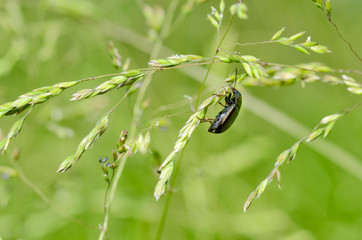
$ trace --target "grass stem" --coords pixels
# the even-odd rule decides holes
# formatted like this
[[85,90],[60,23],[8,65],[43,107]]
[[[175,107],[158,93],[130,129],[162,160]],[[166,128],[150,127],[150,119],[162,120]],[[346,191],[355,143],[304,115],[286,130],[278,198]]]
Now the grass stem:
[[175,190],[174,189],[177,176],[180,168],[181,162],[183,155],[184,150],[183,149],[180,153],[179,158],[177,161],[174,173],[169,186],[169,190],[167,196],[166,195],[166,200],[163,211],[160,221],[155,240],[160,240],[162,239],[162,235],[164,230],[167,216],[170,204],[171,199],[173,194]]
[[219,43],[215,52],[215,54],[209,66],[202,83],[200,88],[199,93],[196,100],[195,107],[195,108],[198,106],[202,92],[205,86],[206,82],[207,79],[213,65],[215,61],[215,56],[219,53],[220,49],[221,46],[226,36],[230,29],[234,15],[233,14],[230,18],[228,26],[223,35]]

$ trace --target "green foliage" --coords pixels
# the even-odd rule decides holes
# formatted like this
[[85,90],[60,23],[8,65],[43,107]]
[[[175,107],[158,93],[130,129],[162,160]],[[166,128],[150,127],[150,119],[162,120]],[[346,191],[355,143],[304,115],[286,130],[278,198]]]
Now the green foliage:
[[[0,28],[3,43],[0,47],[0,101],[0,149],[3,154],[0,159],[0,239],[87,239],[99,234],[99,239],[162,239],[284,239],[355,239],[362,234],[359,220],[361,192],[353,191],[362,179],[360,115],[361,75],[360,66],[351,56],[355,51],[336,44],[336,34],[330,31],[312,10],[314,4],[302,1],[285,2],[178,0],[149,2],[111,1],[101,5],[96,1],[56,1],[28,4],[12,0],[4,0],[0,5]],[[217,136],[207,134],[208,121],[214,117],[232,87],[239,89],[245,101],[239,116],[229,131]],[[359,17],[341,7],[341,3],[334,2],[334,11],[341,11],[341,29],[347,29],[351,22],[358,22]],[[50,126],[66,127],[76,133],[74,138],[58,139]],[[315,5],[331,19],[331,1],[314,1]],[[283,191],[276,191],[270,183],[275,179],[280,187],[283,182]],[[285,35],[285,28],[273,33],[283,25],[297,34]],[[356,32],[350,42],[358,42],[362,36]],[[245,215],[240,210],[245,199],[244,212],[261,195]],[[303,39],[306,31],[324,45],[308,37]],[[277,44],[291,47],[304,54],[299,54]],[[353,7],[362,7],[361,2],[355,1]],[[288,12],[289,19],[277,17]],[[306,28],[300,30],[300,20]],[[312,129],[318,119],[323,119]],[[278,156],[273,164],[273,156]]]

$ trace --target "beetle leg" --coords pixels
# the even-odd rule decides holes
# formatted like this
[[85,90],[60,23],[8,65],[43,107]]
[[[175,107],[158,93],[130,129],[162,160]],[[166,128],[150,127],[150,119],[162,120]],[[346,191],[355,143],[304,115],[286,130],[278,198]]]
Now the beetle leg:
[[214,120],[215,119],[206,118],[202,118],[202,119],[198,117],[197,117],[200,121],[201,123],[206,122],[212,123]]
[[227,105],[225,105],[220,102],[218,102],[221,106],[225,107]]

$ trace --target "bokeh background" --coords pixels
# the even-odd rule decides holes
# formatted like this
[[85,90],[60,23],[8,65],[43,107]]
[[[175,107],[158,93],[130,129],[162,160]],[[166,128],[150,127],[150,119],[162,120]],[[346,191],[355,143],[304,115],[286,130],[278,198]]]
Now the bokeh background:
[[[356,240],[362,238],[362,189],[361,182],[362,146],[361,109],[356,110],[339,120],[326,141],[348,153],[347,163],[339,164],[325,156],[323,145],[311,147],[319,142],[302,145],[294,161],[282,169],[282,190],[273,181],[260,199],[254,202],[246,214],[241,211],[248,196],[273,168],[276,157],[298,140],[293,132],[284,131],[271,122],[271,118],[286,126],[292,121],[310,130],[324,117],[359,102],[361,98],[350,93],[342,86],[332,86],[320,83],[312,83],[303,88],[300,84],[278,88],[248,88],[248,92],[268,106],[263,117],[248,98],[244,97],[244,107],[232,128],[223,134],[213,135],[207,133],[208,123],[201,125],[195,132],[185,151],[165,227],[163,239],[281,239],[286,240],[343,239]],[[106,187],[98,161],[99,157],[110,156],[121,130],[129,128],[136,94],[124,101],[112,116],[108,130],[68,173],[62,174],[55,173],[62,160],[73,153],[81,140],[93,127],[100,116],[111,108],[125,93],[121,89],[98,97],[77,102],[69,102],[72,93],[79,89],[96,87],[103,80],[95,80],[77,86],[35,108],[27,120],[20,134],[11,145],[9,153],[18,148],[20,152],[18,162],[26,175],[60,210],[62,214],[50,207],[18,177],[0,178],[0,238],[5,239],[96,239],[99,230],[70,221],[61,214],[74,216],[96,226],[103,221],[103,200]],[[0,0],[0,103],[12,101],[23,93],[42,86],[115,72],[108,53],[108,42],[113,41],[123,57],[131,59],[130,69],[146,67],[153,44],[147,37],[148,30],[139,1],[95,0],[46,0],[40,1]],[[110,216],[109,239],[154,239],[165,203],[165,197],[155,202],[153,192],[157,179],[156,168],[172,149],[177,133],[190,114],[190,106],[183,95],[196,96],[203,76],[194,78],[176,70],[155,73],[146,95],[151,103],[144,113],[145,122],[167,114],[181,113],[170,119],[166,128],[153,131],[150,148],[154,154],[136,155],[128,161],[120,182]],[[286,27],[285,35],[305,31],[316,41],[329,47],[333,52],[325,55],[312,54],[308,56],[286,46],[273,45],[259,45],[234,49],[244,54],[250,54],[269,62],[292,64],[308,62],[323,62],[336,69],[361,69],[361,64],[338,36],[324,14],[310,1],[275,0],[271,1],[245,1],[249,8],[249,20],[235,20],[225,43],[226,46],[238,42],[252,42],[268,40],[279,29]],[[209,1],[198,6],[163,43],[174,54],[194,54],[211,57],[216,47],[217,33],[206,17],[212,5],[218,6],[219,1]],[[362,2],[358,0],[332,1],[332,15],[343,35],[361,55],[362,40]],[[213,74],[203,98],[224,84],[220,81],[235,69],[236,65],[220,64],[213,68]],[[0,128],[4,136],[17,117],[0,118]],[[166,9],[170,1],[144,1],[151,5],[159,5]],[[159,107],[175,103],[183,103],[176,108],[160,112]],[[13,167],[7,155],[0,157],[0,165]],[[272,111],[277,111],[289,119],[279,118]],[[167,57],[170,53],[162,50],[158,56]],[[361,75],[354,75],[357,81],[361,81]],[[228,6],[235,1],[226,1]]]

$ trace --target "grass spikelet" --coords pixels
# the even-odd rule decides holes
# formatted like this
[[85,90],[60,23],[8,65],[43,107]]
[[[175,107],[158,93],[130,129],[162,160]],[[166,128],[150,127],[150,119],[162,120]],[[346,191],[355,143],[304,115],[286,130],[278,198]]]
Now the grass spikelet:
[[63,90],[73,86],[79,83],[81,81],[72,81],[68,82],[64,82],[55,84],[52,86],[48,86],[32,90],[32,91],[23,94],[19,96],[17,100],[0,105],[0,118],[6,115],[10,115],[17,114],[21,112],[30,106],[33,105],[45,102],[51,97],[55,96],[60,94]]
[[217,91],[214,95],[210,97],[200,104],[196,112],[192,114],[184,125],[179,132],[178,137],[173,150],[166,158],[160,167],[158,171],[160,173],[159,180],[155,188],[154,196],[157,201],[165,192],[167,188],[167,184],[171,178],[174,164],[174,161],[177,154],[184,149],[190,139],[192,134],[198,125],[200,124],[201,120],[205,118],[208,107],[215,103],[219,102],[228,92],[231,92],[230,86],[227,86]]
[[161,68],[167,68],[177,66],[184,63],[191,62],[196,63],[200,63],[205,61],[208,60],[208,59],[198,55],[174,55],[170,57],[169,57],[166,59],[155,59],[150,61],[149,64],[151,66]]
[[7,136],[1,141],[0,146],[0,151],[4,154],[8,147],[10,143],[20,132],[22,128],[24,122],[27,117],[30,113],[32,109],[29,111],[28,111],[26,115],[22,118],[14,123],[11,128]]
[[253,201],[259,198],[264,191],[268,184],[272,182],[275,177],[277,177],[279,189],[280,187],[280,180],[281,178],[280,169],[286,162],[288,163],[294,159],[298,150],[300,145],[304,142],[310,142],[318,138],[324,133],[323,137],[326,137],[332,129],[336,121],[340,119],[340,118],[359,106],[362,105],[361,103],[345,109],[337,113],[324,117],[317,125],[309,135],[303,138],[298,141],[288,149],[283,152],[278,156],[273,168],[266,179],[263,180],[259,185],[249,196],[244,205],[244,212],[246,212],[250,205]]
[[69,100],[74,101],[90,98],[98,95],[103,94],[113,89],[118,88],[125,86],[131,86],[131,85],[145,76],[145,72],[136,70],[130,70],[132,71],[127,71],[122,73],[118,76],[112,78],[111,80],[104,82],[95,88],[93,89],[83,89],[73,94],[72,98]]
[[91,147],[95,140],[103,134],[107,128],[109,119],[108,119],[110,112],[107,112],[105,115],[100,118],[96,125],[90,132],[81,142],[78,147],[75,154],[72,155],[67,158],[62,162],[57,171],[63,173],[73,166],[75,163],[89,147]]

